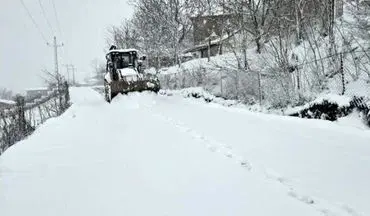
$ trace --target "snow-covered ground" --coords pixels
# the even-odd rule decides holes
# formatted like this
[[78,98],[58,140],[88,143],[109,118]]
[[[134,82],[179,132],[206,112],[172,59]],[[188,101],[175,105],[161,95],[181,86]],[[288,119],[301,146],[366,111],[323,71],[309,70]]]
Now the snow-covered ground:
[[238,108],[228,108],[215,104],[206,104],[198,100],[185,99],[181,96],[161,96],[149,93],[136,93],[117,97],[110,105],[104,102],[102,95],[89,88],[72,88],[71,93],[72,107],[59,117],[48,120],[32,136],[8,149],[0,158],[0,215],[12,216],[35,215],[39,216],[60,215],[187,215],[234,215],[281,215],[288,216],[319,215],[342,216],[369,215],[370,181],[370,132],[358,128],[341,126],[334,123],[318,120],[307,120],[249,112]]

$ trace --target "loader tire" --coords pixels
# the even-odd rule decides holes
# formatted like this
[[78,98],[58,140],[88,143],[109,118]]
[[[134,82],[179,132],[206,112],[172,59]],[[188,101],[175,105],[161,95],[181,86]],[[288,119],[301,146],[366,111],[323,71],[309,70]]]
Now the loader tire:
[[111,103],[112,99],[112,95],[111,88],[110,84],[105,80],[104,83],[104,92],[105,100],[109,103]]

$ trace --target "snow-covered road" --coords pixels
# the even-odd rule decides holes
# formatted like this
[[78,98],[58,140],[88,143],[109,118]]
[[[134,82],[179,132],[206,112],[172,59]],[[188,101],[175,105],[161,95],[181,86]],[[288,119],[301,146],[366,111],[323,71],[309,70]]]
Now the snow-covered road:
[[194,216],[198,215],[227,216],[249,215],[258,216],[282,215],[286,216],[323,215],[333,216],[350,215],[370,215],[370,133],[356,128],[339,126],[333,123],[315,120],[306,120],[252,113],[234,108],[227,108],[175,96],[171,97],[154,95],[150,93],[136,93],[118,97],[110,104],[105,103],[102,96],[90,88],[75,88],[71,90],[72,107],[60,117],[47,121],[30,137],[7,150],[0,158],[0,215],[10,216],[109,215]]

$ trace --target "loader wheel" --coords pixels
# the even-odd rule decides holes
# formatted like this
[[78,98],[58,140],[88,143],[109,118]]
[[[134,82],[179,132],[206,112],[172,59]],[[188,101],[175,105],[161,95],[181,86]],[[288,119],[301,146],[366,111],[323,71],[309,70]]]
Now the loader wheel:
[[104,88],[105,100],[109,103],[111,102],[112,98],[111,86],[110,85],[106,80],[104,83]]
[[156,88],[151,90],[153,91],[151,92],[155,92],[153,93],[158,94],[159,90],[159,88]]

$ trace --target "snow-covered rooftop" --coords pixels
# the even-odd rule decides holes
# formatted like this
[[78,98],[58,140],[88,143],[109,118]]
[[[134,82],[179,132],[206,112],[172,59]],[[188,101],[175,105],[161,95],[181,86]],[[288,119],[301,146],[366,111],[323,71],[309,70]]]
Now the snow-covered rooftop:
[[111,50],[106,54],[109,54],[113,52],[140,52],[136,49],[131,48],[129,49],[117,49]]
[[3,99],[0,99],[0,103],[5,104],[11,105],[15,105],[17,103],[15,101]]
[[48,90],[48,87],[36,87],[34,88],[29,88],[25,90],[27,91],[43,91]]
[[[240,30],[236,30],[232,34],[226,35],[222,35],[224,36],[211,40],[211,41],[210,45],[213,46],[213,45],[217,45],[225,41],[239,33]],[[203,43],[199,44],[187,49],[183,50],[183,53],[187,53],[197,51],[201,49],[204,49],[208,47],[209,46],[208,42],[204,41]]]

